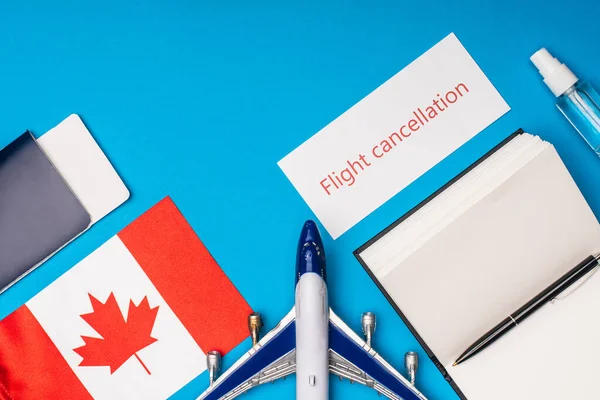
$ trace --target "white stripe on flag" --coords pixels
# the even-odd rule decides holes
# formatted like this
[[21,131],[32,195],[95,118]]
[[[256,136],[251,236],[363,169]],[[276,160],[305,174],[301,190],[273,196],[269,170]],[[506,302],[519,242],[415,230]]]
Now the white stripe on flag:
[[[206,369],[205,355],[165,301],[120,239],[115,236],[28,302],[27,306],[31,311],[77,376],[95,399],[140,399],[147,400],[167,398]],[[108,366],[78,366],[83,358],[72,350],[85,344],[80,336],[100,337],[80,315],[93,312],[89,293],[104,304],[111,293],[115,296],[121,312],[126,318],[131,300],[137,305],[147,296],[151,308],[159,307],[151,336],[158,340],[136,353],[151,375],[147,371],[134,355],[112,374]]]

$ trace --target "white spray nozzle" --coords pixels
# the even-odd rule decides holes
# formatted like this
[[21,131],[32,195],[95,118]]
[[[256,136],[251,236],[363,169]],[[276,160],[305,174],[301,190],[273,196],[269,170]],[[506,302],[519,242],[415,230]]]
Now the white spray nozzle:
[[561,95],[576,83],[578,79],[567,66],[554,57],[544,48],[542,48],[530,57],[530,59],[539,71],[543,78],[546,84],[557,97]]
[[542,76],[545,78],[549,76],[555,69],[561,67],[562,63],[548,52],[546,48],[542,48],[529,58],[537,68]]

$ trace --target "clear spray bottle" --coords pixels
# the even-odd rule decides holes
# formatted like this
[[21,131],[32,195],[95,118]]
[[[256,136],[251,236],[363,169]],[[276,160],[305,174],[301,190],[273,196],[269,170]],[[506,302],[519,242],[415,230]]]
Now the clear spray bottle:
[[529,58],[537,68],[544,79],[545,83],[557,98],[557,107],[598,155],[600,157],[600,96],[589,83],[578,79],[569,68],[551,55],[546,49],[542,48]]

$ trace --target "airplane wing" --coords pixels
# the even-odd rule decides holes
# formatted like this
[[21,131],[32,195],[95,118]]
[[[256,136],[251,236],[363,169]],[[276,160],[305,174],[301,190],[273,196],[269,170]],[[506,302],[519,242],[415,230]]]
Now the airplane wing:
[[330,353],[330,372],[342,378],[368,386],[392,400],[426,400],[425,396],[418,391],[413,385],[390,365],[370,346],[356,334],[330,309],[330,335],[329,339]]
[[273,381],[291,374],[296,371],[295,344],[295,308],[290,311],[275,328],[266,335],[207,389],[197,400],[230,400],[261,384]]
[[[276,326],[210,386],[197,400],[230,400],[261,384],[270,382],[294,373],[296,369],[295,339],[295,307]],[[392,400],[428,400],[413,385],[390,365],[370,346],[355,333],[330,309],[329,326],[330,365],[329,369],[332,374],[368,386]]]

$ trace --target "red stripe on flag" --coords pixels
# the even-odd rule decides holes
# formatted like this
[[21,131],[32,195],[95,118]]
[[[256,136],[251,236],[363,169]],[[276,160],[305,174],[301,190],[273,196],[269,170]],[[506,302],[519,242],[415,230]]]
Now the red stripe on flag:
[[0,399],[5,400],[38,399],[71,399],[76,400],[93,398],[80,381],[26,305],[22,306],[0,322]]
[[118,235],[168,304],[204,352],[215,350],[225,354],[248,336],[247,317],[253,311],[213,258],[170,198],[166,197],[124,229]]

